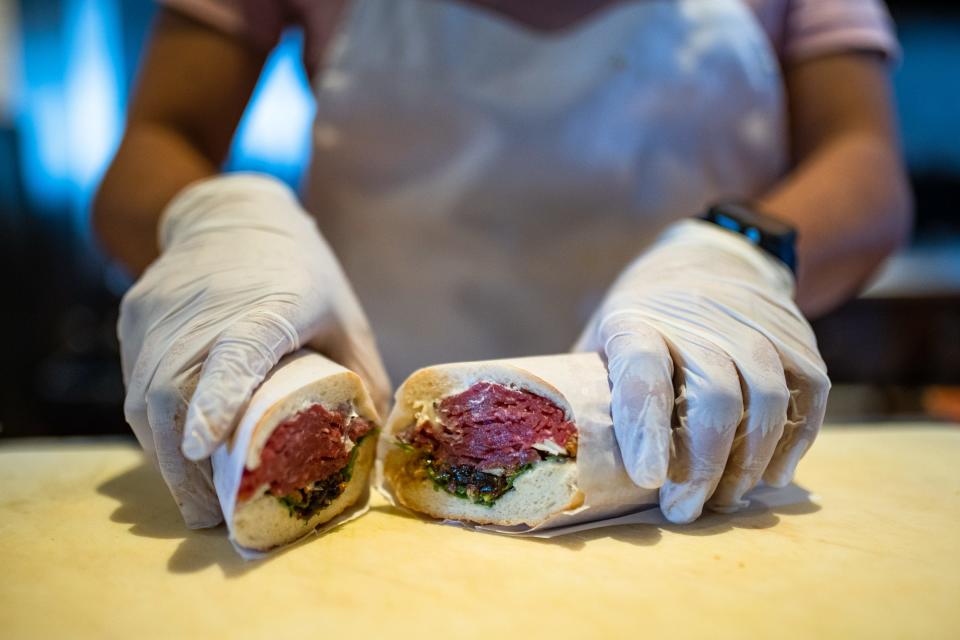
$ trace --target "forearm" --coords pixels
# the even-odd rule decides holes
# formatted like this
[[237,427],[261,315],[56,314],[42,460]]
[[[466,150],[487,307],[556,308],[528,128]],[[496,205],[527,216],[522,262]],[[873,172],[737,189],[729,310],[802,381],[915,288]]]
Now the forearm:
[[187,137],[168,127],[145,123],[130,126],[114,161],[106,174],[94,203],[93,212],[94,229],[106,251],[127,268],[132,275],[139,275],[158,255],[157,229],[160,216],[168,202],[189,183],[216,174],[218,167],[192,144]]
[[798,228],[798,305],[809,317],[821,314],[856,294],[884,258],[908,239],[912,214],[912,202],[901,154],[887,60],[874,54],[853,52],[817,58],[790,66],[784,71],[789,104],[793,170],[783,181],[761,197],[759,206]]
[[898,151],[887,140],[862,131],[853,131],[836,136],[812,153],[781,183],[760,201],[759,207],[794,225],[798,230],[798,304],[807,315],[814,316],[824,313],[857,293],[877,267],[889,254],[908,239],[912,214],[911,196]]
[[265,58],[265,52],[251,49],[243,42],[168,9],[161,9],[143,63],[137,88],[132,97],[128,126],[122,143],[94,201],[93,225],[105,249],[137,276],[158,256],[157,225],[162,212],[170,200],[189,183],[215,174],[226,156],[234,132],[257,80]]

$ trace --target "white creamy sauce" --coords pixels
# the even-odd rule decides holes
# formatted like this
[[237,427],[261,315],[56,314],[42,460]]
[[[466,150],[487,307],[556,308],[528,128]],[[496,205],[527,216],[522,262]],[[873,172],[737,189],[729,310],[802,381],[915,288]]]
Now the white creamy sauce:
[[552,440],[546,440],[532,445],[533,448],[544,452],[550,455],[567,455],[566,449]]

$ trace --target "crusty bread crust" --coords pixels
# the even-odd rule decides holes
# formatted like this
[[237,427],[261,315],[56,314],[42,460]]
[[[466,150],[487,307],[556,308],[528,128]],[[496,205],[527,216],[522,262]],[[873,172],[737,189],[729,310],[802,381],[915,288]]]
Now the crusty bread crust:
[[410,376],[397,391],[395,405],[387,420],[384,437],[384,475],[399,502],[408,508],[438,518],[506,526],[521,525],[536,526],[555,514],[580,507],[585,498],[577,486],[577,461],[556,462],[542,461],[517,478],[513,488],[489,506],[479,505],[441,490],[423,472],[416,452],[408,452],[392,444],[397,434],[416,422],[418,414],[441,399],[464,391],[477,382],[490,382],[526,390],[546,398],[561,408],[568,419],[576,423],[571,406],[562,393],[546,381],[512,365],[494,362],[479,362],[436,366],[419,370]]
[[306,521],[291,515],[286,508],[273,496],[265,493],[244,503],[239,503],[235,510],[233,523],[235,540],[240,546],[259,551],[265,551],[297,540],[314,529],[338,516],[359,499],[367,487],[369,474],[375,458],[377,434],[372,433],[360,442],[351,478],[341,495],[326,508],[319,511]]

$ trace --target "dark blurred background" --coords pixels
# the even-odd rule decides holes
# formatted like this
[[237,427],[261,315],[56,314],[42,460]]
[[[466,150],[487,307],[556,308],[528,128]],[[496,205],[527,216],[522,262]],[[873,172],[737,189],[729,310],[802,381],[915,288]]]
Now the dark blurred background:
[[[0,0],[0,263],[4,275],[0,290],[0,335],[6,336],[0,360],[0,437],[127,432],[122,413],[122,389],[115,329],[118,301],[130,280],[100,254],[88,227],[89,200],[120,138],[128,93],[155,6],[148,0]],[[960,419],[960,216],[956,215],[960,188],[960,8],[955,3],[890,0],[905,55],[895,77],[907,156],[916,196],[918,217],[913,246],[892,260],[863,296],[814,324],[835,385],[828,417],[833,421],[927,417]],[[291,31],[273,54],[242,123],[228,162],[229,167],[267,171],[296,186],[308,158],[312,102],[299,61],[301,37]]]

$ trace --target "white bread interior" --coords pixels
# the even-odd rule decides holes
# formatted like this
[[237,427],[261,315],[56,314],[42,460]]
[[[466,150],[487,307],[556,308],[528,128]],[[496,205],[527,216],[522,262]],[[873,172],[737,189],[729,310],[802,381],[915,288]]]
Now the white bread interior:
[[326,508],[319,511],[306,520],[291,515],[285,506],[274,496],[264,492],[248,501],[237,504],[233,521],[233,535],[237,544],[250,549],[264,551],[296,541],[314,529],[338,516],[357,501],[367,487],[367,479],[375,458],[376,446],[376,434],[371,434],[360,443],[350,480],[341,495]]
[[392,445],[397,434],[412,425],[425,413],[429,413],[434,402],[466,390],[477,382],[490,382],[528,391],[546,398],[562,409],[567,419],[577,424],[570,405],[560,391],[544,380],[512,365],[494,362],[479,362],[435,366],[419,370],[410,376],[397,391],[395,405],[386,423],[385,434],[384,475],[399,502],[408,508],[438,518],[508,526],[521,524],[536,526],[555,514],[583,505],[584,496],[577,486],[577,461],[556,462],[542,461],[518,477],[512,488],[490,506],[484,506],[437,489],[434,482],[418,469],[417,454]]

